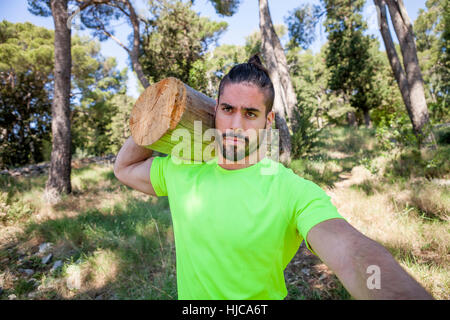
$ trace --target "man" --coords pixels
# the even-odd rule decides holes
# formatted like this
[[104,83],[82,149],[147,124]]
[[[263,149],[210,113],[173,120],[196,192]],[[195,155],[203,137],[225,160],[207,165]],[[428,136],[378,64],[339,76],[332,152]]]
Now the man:
[[[248,160],[260,150],[259,143],[252,143],[249,138],[252,130],[270,128],[274,118],[272,108],[274,97],[274,89],[267,72],[258,59],[256,55],[247,62],[236,66],[221,80],[216,108],[215,123],[218,134],[219,153],[216,159],[205,163],[175,164],[171,155],[164,157],[151,157],[153,151],[137,146],[130,137],[119,152],[114,169],[115,175],[122,183],[150,195],[168,196],[174,229],[177,263],[178,299],[284,299],[287,294],[283,272],[286,266],[295,254],[300,244],[304,240],[308,248],[333,270],[351,295],[358,299],[428,299],[432,298],[417,282],[404,271],[387,250],[355,229],[341,217],[325,192],[313,183],[298,176],[282,165],[262,156],[254,163]],[[262,174],[262,168],[273,165],[278,168],[270,174]],[[378,282],[373,285],[368,280],[372,272],[378,272]]]

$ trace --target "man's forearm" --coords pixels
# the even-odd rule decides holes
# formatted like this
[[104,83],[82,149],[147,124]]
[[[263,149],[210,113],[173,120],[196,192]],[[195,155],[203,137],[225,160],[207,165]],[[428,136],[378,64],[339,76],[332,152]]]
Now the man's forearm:
[[117,172],[121,169],[131,165],[145,160],[151,157],[153,153],[153,151],[149,149],[142,147],[138,145],[134,142],[132,137],[129,137],[124,144],[117,155],[114,167],[114,171]]
[[341,272],[342,281],[344,285],[355,298],[360,299],[411,299],[415,300],[422,299],[433,299],[431,295],[413,278],[403,269],[393,257],[384,247],[372,240],[369,242],[365,243],[355,249],[351,264],[348,269]]

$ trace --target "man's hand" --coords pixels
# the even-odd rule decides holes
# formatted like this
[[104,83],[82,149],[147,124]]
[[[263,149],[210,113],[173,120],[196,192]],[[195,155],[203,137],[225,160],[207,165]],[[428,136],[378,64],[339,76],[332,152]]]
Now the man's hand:
[[[318,224],[310,230],[307,236],[307,241],[312,249],[326,265],[332,269],[345,287],[354,298],[359,299],[433,299],[431,295],[404,270],[384,247],[363,235],[343,219],[331,219]],[[369,285],[370,279],[374,271],[379,271],[379,288]]]

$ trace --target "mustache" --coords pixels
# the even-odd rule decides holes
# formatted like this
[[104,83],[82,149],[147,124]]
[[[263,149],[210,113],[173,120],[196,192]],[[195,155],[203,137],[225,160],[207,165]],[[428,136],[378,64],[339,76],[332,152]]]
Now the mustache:
[[222,139],[229,138],[236,138],[242,140],[246,141],[244,142],[249,142],[249,138],[238,133],[234,134],[235,133],[223,133],[222,135]]

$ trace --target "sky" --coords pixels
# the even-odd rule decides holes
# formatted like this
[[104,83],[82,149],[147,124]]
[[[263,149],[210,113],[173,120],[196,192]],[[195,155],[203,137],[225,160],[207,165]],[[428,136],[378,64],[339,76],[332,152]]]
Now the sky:
[[[258,0],[242,0],[237,12],[231,17],[222,17],[216,14],[214,8],[208,0],[195,0],[193,10],[215,21],[226,21],[228,25],[227,31],[223,33],[219,40],[218,45],[227,44],[244,45],[246,36],[259,29],[259,17]],[[27,8],[27,0],[0,0],[0,21],[5,20],[16,23],[30,22],[36,25],[50,29],[54,29],[52,17],[45,18],[32,15]],[[139,96],[137,80],[129,65],[128,54],[111,39],[101,43],[102,49],[101,54],[107,57],[111,56],[116,57],[119,69],[129,68],[128,79],[128,94],[136,98]],[[296,8],[306,3],[318,4],[320,0],[269,0],[269,7],[272,19],[274,25],[284,24],[285,18]],[[372,0],[367,0],[363,14],[369,26],[368,33],[373,34],[383,43],[377,27],[377,16],[375,7]],[[424,0],[404,0],[405,5],[411,20],[414,21],[417,17],[419,9],[426,9]],[[115,23],[115,34],[122,42],[127,43],[127,38],[132,29],[125,23]],[[310,47],[316,53],[326,41],[326,34],[321,26],[315,41]],[[141,14],[145,16],[145,0],[133,0]],[[76,31],[79,25],[79,19],[75,18],[73,22],[72,32]],[[88,31],[81,31],[82,34],[89,34]],[[288,40],[286,35],[282,42]],[[394,38],[396,34],[391,31]]]

